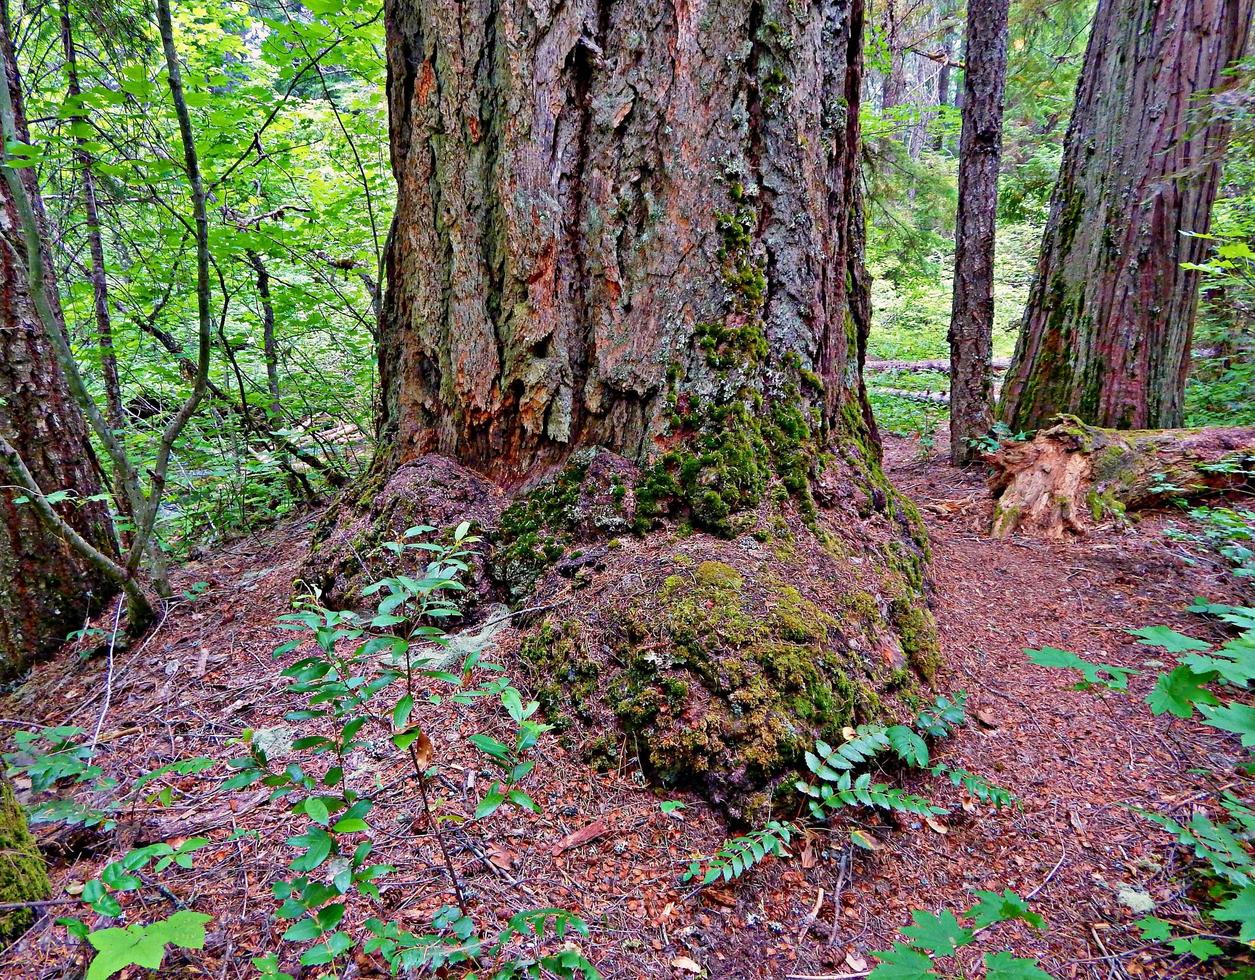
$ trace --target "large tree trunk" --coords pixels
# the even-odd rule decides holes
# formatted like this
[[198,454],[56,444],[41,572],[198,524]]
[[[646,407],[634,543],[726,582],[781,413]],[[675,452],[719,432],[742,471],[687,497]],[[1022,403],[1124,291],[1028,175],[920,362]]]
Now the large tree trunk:
[[[99,550],[116,558],[116,545],[106,504],[86,499],[101,494],[99,472],[82,413],[71,396],[31,296],[27,272],[26,248],[17,209],[5,181],[0,182],[0,371],[0,434],[15,448],[44,492],[69,491],[72,499],[56,507],[69,524]],[[0,675],[20,672],[32,658],[57,646],[117,591],[115,586],[42,522],[33,505],[17,503],[23,492],[8,486],[0,489]],[[6,61],[20,134],[25,135],[17,73],[5,25],[0,25],[0,44]],[[43,214],[33,167],[20,171],[41,222]],[[56,315],[61,316],[57,292],[49,281],[48,298]]]
[[1010,444],[987,458],[996,472],[990,483],[996,502],[992,534],[999,538],[1019,531],[1059,538],[1067,532],[1082,534],[1095,524],[1122,519],[1126,512],[1250,487],[1255,466],[1255,427],[1120,431],[1087,425],[1075,417],[1061,416],[1029,442]]
[[967,60],[964,78],[965,92],[958,181],[959,194],[952,313],[949,331],[950,357],[950,407],[951,461],[956,465],[966,464],[979,454],[972,442],[988,433],[993,424],[992,341],[994,310],[993,282],[996,217],[1007,57],[1008,0],[969,0],[966,39]]
[[385,406],[382,435],[396,463],[427,452],[442,452],[507,484],[520,482],[587,445],[603,446],[640,463],[653,463],[677,442],[714,442],[686,491],[722,482],[722,493],[754,503],[773,465],[813,465],[829,436],[864,439],[869,422],[858,367],[867,312],[861,263],[862,218],[857,199],[858,4],[833,0],[798,14],[785,1],[731,0],[701,4],[579,2],[534,8],[507,0],[422,3],[398,0],[387,6],[394,164],[400,188],[380,353]]
[[[482,593],[559,611],[538,627],[504,630],[534,677],[547,712],[590,757],[617,753],[624,741],[654,779],[694,783],[733,812],[745,812],[798,762],[809,738],[891,710],[891,692],[934,670],[938,653],[932,619],[920,603],[926,539],[914,511],[888,487],[861,377],[868,318],[858,177],[862,0],[717,0],[676,4],[654,0],[391,0],[386,5],[393,162],[400,188],[381,326],[382,438],[371,485],[318,534],[307,577],[334,599],[363,567],[386,574],[373,549],[412,524],[477,519],[489,542],[476,566]],[[678,524],[710,533],[671,534]]]
[[1253,0],[1101,0],[1095,19],[1037,271],[1013,365],[1003,391],[1000,414],[1015,429],[1034,429],[1059,412],[1072,413],[1090,423],[1117,428],[1155,428],[1179,425],[1197,295],[1197,274],[1183,265],[1202,261],[1208,243],[1185,233],[1206,234],[1217,184],[1224,133],[1219,125],[1199,125],[1192,112],[1197,94],[1224,84],[1223,70],[1245,51]]

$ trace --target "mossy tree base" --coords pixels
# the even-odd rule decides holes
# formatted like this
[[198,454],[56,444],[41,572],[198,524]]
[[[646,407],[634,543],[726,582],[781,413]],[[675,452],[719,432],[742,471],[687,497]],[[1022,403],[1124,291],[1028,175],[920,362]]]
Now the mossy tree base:
[[[735,819],[755,819],[765,814],[776,791],[790,782],[815,738],[840,740],[845,727],[908,713],[902,702],[936,671],[940,658],[935,625],[922,596],[927,544],[911,507],[884,484],[813,510],[781,492],[741,516],[734,536],[705,533],[685,523],[657,522],[647,531],[606,538],[577,501],[605,500],[605,472],[615,472],[610,487],[627,487],[618,503],[628,524],[637,504],[631,474],[602,464],[585,467],[582,485],[572,469],[530,495],[532,501],[564,502],[555,514],[569,519],[527,532],[543,561],[527,605],[558,606],[538,623],[507,631],[532,688],[561,735],[592,764],[611,769],[634,759],[653,784],[693,789]],[[519,568],[520,537],[499,541],[494,567]],[[515,503],[511,511],[536,517],[536,509]]]
[[[51,891],[44,860],[28,828],[25,814],[8,782],[0,778],[0,903],[34,902],[48,899]],[[16,939],[32,925],[36,916],[34,909],[20,909],[0,913],[0,945],[7,945]]]
[[1089,425],[1071,416],[1058,416],[1051,427],[1038,433],[1030,442],[1009,445],[987,458],[996,471],[990,485],[996,502],[991,535],[1003,538],[1019,531],[1057,538],[1068,532],[1081,534],[1097,523],[1122,518],[1126,512],[1183,499],[1195,499],[1249,485],[1255,457],[1255,427],[1118,431]]

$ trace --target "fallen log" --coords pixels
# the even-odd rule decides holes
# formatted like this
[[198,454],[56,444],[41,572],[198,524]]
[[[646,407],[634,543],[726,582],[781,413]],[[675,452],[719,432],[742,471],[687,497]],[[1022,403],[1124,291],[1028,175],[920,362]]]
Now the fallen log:
[[[949,374],[949,361],[945,359],[930,359],[917,361],[895,360],[869,360],[864,363],[864,371],[891,372],[920,372],[935,371]],[[1009,367],[1010,359],[1000,358],[993,360],[991,366],[993,371],[998,372],[1004,371]]]
[[1057,416],[1052,427],[1040,431],[1031,441],[1007,445],[985,459],[996,471],[990,482],[995,507],[991,536],[1001,538],[1019,532],[1058,538],[1068,531],[1079,534],[1106,520],[1122,520],[1127,511],[1147,508],[1177,500],[1190,500],[1255,485],[1255,427],[1116,431],[1089,425],[1072,416]]
[[907,400],[928,403],[949,405],[949,393],[942,392],[923,391],[873,386],[870,391],[875,394],[897,397]]

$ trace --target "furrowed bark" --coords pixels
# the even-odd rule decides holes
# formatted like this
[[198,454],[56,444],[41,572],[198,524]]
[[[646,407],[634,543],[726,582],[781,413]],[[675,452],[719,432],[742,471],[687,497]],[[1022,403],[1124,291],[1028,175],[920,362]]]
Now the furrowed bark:
[[994,311],[993,280],[998,181],[1007,58],[1007,31],[1009,0],[969,0],[966,38],[967,58],[964,80],[965,93],[960,153],[955,268],[950,332],[950,462],[959,467],[980,456],[973,442],[989,433],[993,422],[992,336]]
[[1035,429],[1060,412],[1072,413],[1088,422],[1118,429],[1180,426],[1199,278],[1185,264],[1203,262],[1211,211],[1218,181],[1225,128],[1193,117],[1194,97],[1225,84],[1224,69],[1244,53],[1252,16],[1253,0],[1101,0],[1096,14],[1038,266],[1017,348],[999,406],[1000,416],[1014,429]]
[[[540,0],[386,0],[391,146],[399,199],[387,250],[387,291],[380,320],[381,447],[369,480],[320,525],[304,575],[328,602],[348,603],[406,527],[475,521],[483,530],[465,606],[471,617],[491,598],[546,608],[563,594],[561,620],[513,628],[519,656],[543,677],[587,677],[577,708],[564,681],[544,697],[549,718],[579,720],[572,737],[591,758],[598,740],[625,738],[652,779],[687,782],[736,815],[762,809],[813,738],[861,718],[884,717],[892,692],[931,675],[940,659],[932,620],[922,602],[926,538],[917,514],[888,484],[861,376],[869,318],[858,171],[862,0]],[[715,622],[683,654],[679,637],[708,614],[744,627],[733,639]],[[679,522],[693,530],[681,552],[663,543]]]
[[847,432],[862,438],[870,421],[858,369],[867,323],[856,167],[858,141],[856,69],[859,4],[833,0],[800,15],[783,2],[736,0],[687,5],[582,1],[539,14],[515,0],[419,3],[397,0],[387,5],[394,166],[399,186],[396,233],[390,251],[379,366],[385,395],[380,437],[391,465],[438,451],[510,484],[560,464],[579,445],[601,445],[639,462],[651,462],[702,425],[696,417],[673,425],[672,417],[756,398],[764,414],[795,411],[809,441]]

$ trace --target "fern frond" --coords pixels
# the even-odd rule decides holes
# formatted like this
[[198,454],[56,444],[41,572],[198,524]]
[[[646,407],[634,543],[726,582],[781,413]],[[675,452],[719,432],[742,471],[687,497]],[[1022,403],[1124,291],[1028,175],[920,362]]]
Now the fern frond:
[[966,693],[961,691],[950,697],[941,694],[928,708],[921,711],[915,722],[915,727],[921,734],[937,738],[949,737],[953,729],[963,725],[967,722],[966,707]]
[[789,822],[772,821],[746,835],[726,841],[716,854],[707,859],[704,872],[701,861],[692,862],[684,876],[685,882],[701,876],[701,885],[710,884],[720,879],[728,881],[739,877],[769,856],[788,856],[784,846],[799,832],[796,826]]
[[804,757],[809,770],[824,781],[837,780],[841,772],[847,772],[889,748],[891,744],[883,726],[865,725],[856,729],[855,737],[834,748],[822,740],[815,741],[815,752],[806,752]]
[[973,797],[983,802],[989,803],[997,809],[1017,803],[1016,797],[1008,790],[989,782],[982,777],[963,768],[954,768],[939,763],[927,769],[930,773],[947,779],[957,787],[961,787]]
[[896,725],[886,729],[886,734],[893,752],[904,762],[908,765],[917,768],[921,768],[927,765],[929,760],[929,750],[927,744],[922,737],[909,727],[902,725]]
[[795,784],[797,789],[809,797],[809,806],[816,819],[823,820],[834,810],[849,806],[864,806],[928,817],[948,812],[946,808],[938,806],[923,798],[892,787],[884,783],[872,783],[870,774],[864,773],[855,779],[846,771],[837,780],[813,785],[800,781]]

